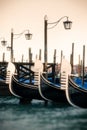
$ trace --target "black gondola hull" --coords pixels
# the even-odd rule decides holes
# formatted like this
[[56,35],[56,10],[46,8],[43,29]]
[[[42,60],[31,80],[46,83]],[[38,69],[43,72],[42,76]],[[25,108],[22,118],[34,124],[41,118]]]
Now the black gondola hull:
[[79,107],[83,108],[87,108],[87,90],[84,89],[79,87],[79,86],[75,83],[74,82],[70,77],[69,79],[69,83],[67,91],[68,91],[68,96],[71,103]]
[[41,79],[40,90],[43,97],[45,97],[45,98],[54,102],[61,103],[68,103],[66,98],[65,91],[64,89],[61,89],[61,87],[54,84],[45,79],[43,75],[42,74]]
[[16,95],[20,97],[21,98],[25,98],[30,100],[35,99],[42,100],[42,98],[39,93],[38,88],[38,87],[33,85],[22,83],[16,81],[14,77],[12,77],[11,84],[11,88],[9,89],[13,92],[11,93],[15,93],[13,94]]
[[12,95],[9,90],[9,86],[6,82],[5,84],[5,81],[0,81],[0,96],[12,96]]

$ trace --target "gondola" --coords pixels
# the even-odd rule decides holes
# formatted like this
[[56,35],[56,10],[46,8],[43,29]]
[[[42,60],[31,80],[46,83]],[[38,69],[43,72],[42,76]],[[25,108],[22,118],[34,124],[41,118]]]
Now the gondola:
[[[18,77],[17,73],[15,73],[16,68],[15,70],[14,68],[14,73],[13,71],[12,73],[11,70],[13,70],[13,69],[9,69],[11,68],[9,67],[8,71],[10,71],[10,76],[8,77],[10,77],[9,84],[9,89],[12,94],[17,97],[20,98],[20,101],[25,101],[23,100],[28,101],[26,100],[31,101],[33,100],[31,99],[34,99],[43,100],[43,99],[39,93],[38,88],[39,84],[40,86],[39,81],[40,78],[39,77],[40,75],[40,71],[42,70],[41,66],[42,68],[42,63],[41,65],[39,61],[38,61],[34,63],[36,64],[35,65],[32,71],[34,71],[34,80],[33,78],[32,83],[28,83],[20,82],[17,77]],[[10,63],[12,68],[12,65],[13,67],[15,66],[11,63]],[[36,65],[37,64],[39,65]]]
[[[12,96],[12,95],[9,90],[9,83],[8,83],[6,78],[6,73],[4,71],[5,74],[2,74],[0,77],[0,96]],[[6,68],[4,69],[7,69],[7,65]]]
[[72,76],[69,76],[68,85],[66,89],[66,96],[68,101],[72,106],[77,107],[83,108],[87,108],[87,90],[86,87],[85,89],[83,85],[83,88],[81,83],[80,85],[81,81],[79,84],[77,83],[73,80]]
[[18,81],[17,79],[17,75],[13,75],[11,81],[11,82],[9,86],[10,92],[15,96],[21,98],[27,99],[31,101],[33,99],[43,100],[42,99],[42,98],[39,93],[38,89],[38,85],[30,84],[23,83]]
[[72,73],[71,72],[71,66],[70,65],[65,58],[62,59],[61,68],[61,73],[60,84],[56,84],[51,82],[47,79],[46,79],[44,75],[47,75],[43,73],[42,75],[41,73],[40,79],[41,77],[41,82],[39,87],[39,91],[42,97],[46,100],[59,103],[68,103],[66,96],[65,90],[67,85],[68,85],[68,74]]
[[67,101],[65,93],[65,88],[63,88],[59,85],[51,82],[44,77],[44,74],[41,74],[40,79],[41,77],[41,82],[39,88],[39,92],[43,99],[53,102],[60,103],[67,103]]

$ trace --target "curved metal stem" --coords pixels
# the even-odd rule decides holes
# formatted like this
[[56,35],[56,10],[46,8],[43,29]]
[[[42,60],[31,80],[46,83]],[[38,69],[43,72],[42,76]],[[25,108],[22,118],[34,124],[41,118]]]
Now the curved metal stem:
[[[66,16],[61,17],[59,20],[55,21],[57,22],[47,23],[54,26],[47,28],[50,29],[51,29],[55,27],[56,26],[57,26],[57,25],[62,19],[66,17],[68,21],[68,17]],[[53,25],[54,23],[55,25]]]
[[[15,37],[12,38],[17,39],[23,34],[25,34],[23,33],[27,31],[29,34],[29,30],[24,30],[24,31],[18,34],[14,34],[14,36],[19,36],[15,38]],[[12,32],[13,32],[13,31],[12,30]]]
[[16,35],[20,35],[24,34],[25,31],[28,31],[29,34],[29,30],[24,30],[24,31],[18,34],[13,34]]
[[55,24],[59,23],[62,19],[66,17],[68,21],[68,16],[64,16],[62,17],[58,20],[55,22],[47,23],[50,24]]

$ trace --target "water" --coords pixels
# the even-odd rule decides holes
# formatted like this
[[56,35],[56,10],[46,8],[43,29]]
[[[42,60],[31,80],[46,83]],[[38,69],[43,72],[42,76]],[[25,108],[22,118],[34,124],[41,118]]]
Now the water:
[[44,102],[37,101],[35,100],[30,104],[20,104],[18,99],[14,97],[0,97],[0,130],[36,130],[87,130],[87,109],[73,108],[75,107],[64,105],[64,106],[60,104],[58,105],[49,103],[46,107],[44,104]]

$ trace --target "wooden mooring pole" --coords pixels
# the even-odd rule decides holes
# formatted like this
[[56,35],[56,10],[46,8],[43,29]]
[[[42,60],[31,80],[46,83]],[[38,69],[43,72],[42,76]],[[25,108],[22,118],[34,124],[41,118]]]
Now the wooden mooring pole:
[[84,86],[84,74],[85,62],[85,45],[83,45],[83,56],[82,69],[82,86]]
[[74,61],[74,43],[72,43],[72,48],[71,61],[71,73],[75,72],[74,71],[73,69]]
[[[29,63],[32,63],[32,57],[31,48],[29,48]],[[31,76],[30,75],[30,77],[29,79],[31,84],[32,80]],[[31,70],[31,65],[29,65],[29,69]]]
[[80,54],[78,57],[79,62],[78,60],[78,74],[80,78],[81,75],[81,63]]
[[53,67],[52,71],[53,77],[53,81],[55,84],[55,71],[56,59],[56,49],[54,49],[54,53],[53,62]]
[[39,60],[41,60],[41,48],[39,51]]
[[32,57],[31,48],[29,48],[29,63],[33,62],[32,61]]
[[3,53],[3,62],[5,62],[5,53]]
[[62,63],[63,53],[62,49],[61,52],[61,56],[60,59],[61,57],[60,61],[60,65]]
[[24,61],[24,55],[22,55],[22,64]]

